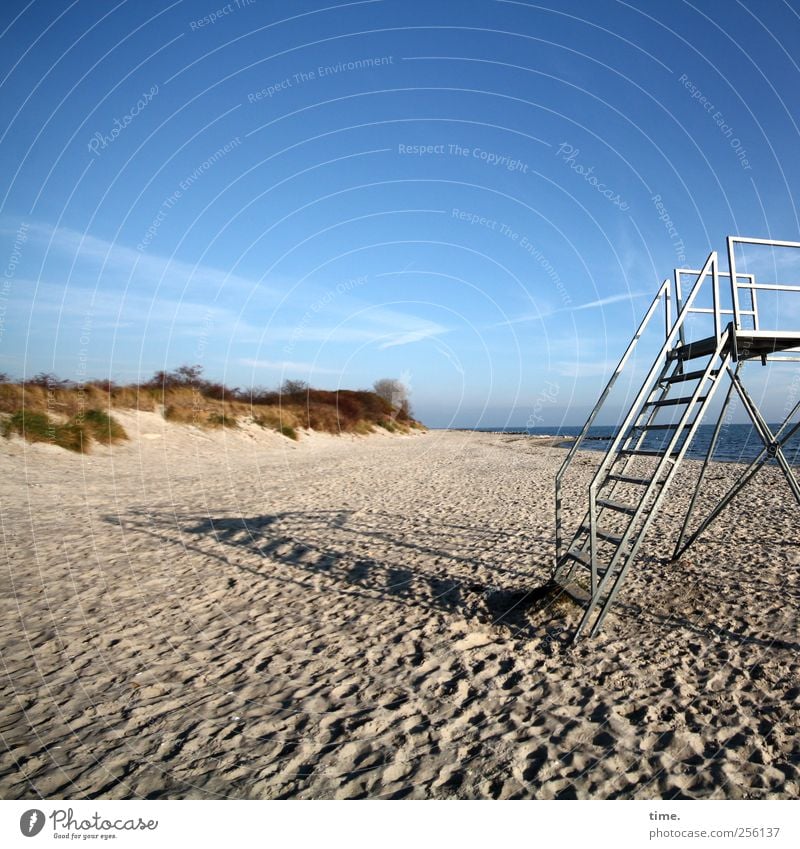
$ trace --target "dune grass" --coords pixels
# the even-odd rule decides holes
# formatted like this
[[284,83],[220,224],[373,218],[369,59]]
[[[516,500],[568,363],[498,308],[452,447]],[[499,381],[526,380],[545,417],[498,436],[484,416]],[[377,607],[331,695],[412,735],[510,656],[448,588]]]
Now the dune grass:
[[[114,444],[128,439],[127,434],[121,424],[105,412],[98,409],[90,409],[83,414],[82,421],[84,432],[99,443],[107,445]],[[76,418],[80,421],[80,416]]]
[[110,381],[92,381],[78,385],[44,373],[26,381],[0,381],[0,428],[6,437],[17,434],[32,442],[47,442],[75,451],[88,451],[92,443],[112,445],[128,438],[121,424],[112,417],[113,410],[139,410],[159,412],[169,421],[209,429],[234,429],[249,421],[296,441],[304,430],[338,433],[367,434],[380,427],[391,433],[405,433],[425,427],[412,418],[407,403],[396,407],[384,398],[369,390],[318,390],[297,381],[287,381],[280,390],[231,388],[203,379],[200,366],[183,366],[171,372],[159,372],[147,383],[140,385],[119,385]]
[[100,410],[90,410],[83,414],[75,416],[66,421],[59,421],[43,412],[20,409],[13,412],[2,424],[2,432],[5,437],[16,434],[33,443],[48,443],[77,452],[88,452],[93,441],[108,445],[128,439],[125,429],[112,417]]
[[238,419],[233,415],[227,414],[224,412],[215,412],[209,413],[206,422],[206,426],[210,427],[233,428],[238,427]]

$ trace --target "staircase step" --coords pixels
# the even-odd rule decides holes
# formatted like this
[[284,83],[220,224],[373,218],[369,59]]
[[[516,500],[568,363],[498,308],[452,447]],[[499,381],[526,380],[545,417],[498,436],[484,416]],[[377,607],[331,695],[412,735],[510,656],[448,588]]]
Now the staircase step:
[[689,360],[705,356],[709,356],[715,352],[717,348],[718,342],[716,335],[706,339],[700,340],[673,348],[667,356],[671,359]]
[[[617,545],[622,541],[622,536],[620,536],[618,532],[614,532],[598,527],[594,529],[597,537],[604,540]],[[590,527],[586,525],[582,525],[580,531],[588,533],[590,532]]]
[[[667,456],[666,452],[652,449],[621,449],[619,452],[620,455],[629,456],[641,456],[662,457]],[[669,459],[675,460],[678,456],[678,452],[674,452],[669,455]]]
[[[637,430],[676,430],[681,426],[677,424],[672,424],[670,425],[637,425],[632,429]],[[684,426],[684,428],[691,427],[693,422],[687,422]]]
[[[591,561],[590,552],[578,549],[569,549],[563,556],[567,558],[575,560],[589,571],[591,571]],[[596,571],[597,578],[601,579],[605,576],[607,569],[605,565],[598,565]]]
[[703,403],[707,398],[707,396],[700,396],[695,399],[691,396],[683,396],[681,397],[669,398],[651,402],[647,402],[644,406],[655,407],[659,407],[681,405],[690,404],[693,400],[697,403]]
[[[702,378],[705,373],[705,369],[680,374],[676,374],[662,380],[661,383],[666,384],[672,384]],[[711,377],[719,376],[720,370],[716,369],[710,372]]]
[[571,549],[566,552],[564,556],[576,561],[591,570],[591,559],[590,552],[588,551],[577,549]]
[[645,478],[625,475],[623,474],[609,474],[606,478],[606,482],[613,481],[647,486],[652,482],[653,478]]
[[638,509],[636,506],[627,504],[609,499],[597,499],[596,504],[601,507],[607,508],[612,510],[630,515],[634,515]]

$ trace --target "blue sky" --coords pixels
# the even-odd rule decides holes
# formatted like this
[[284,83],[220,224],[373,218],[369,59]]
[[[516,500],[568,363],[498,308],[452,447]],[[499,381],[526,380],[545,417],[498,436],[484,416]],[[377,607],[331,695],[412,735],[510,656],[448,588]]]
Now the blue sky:
[[[728,234],[800,239],[797,205],[800,72],[792,53],[800,37],[798,4],[778,2],[562,2],[545,5],[507,0],[323,2],[35,2],[5,3],[2,27],[0,228],[4,273],[0,295],[0,368],[17,377],[47,370],[77,381],[87,376],[132,380],[184,363],[202,363],[208,376],[235,385],[276,385],[289,376],[326,388],[362,388],[387,375],[409,383],[415,412],[431,426],[581,423],[661,281],[677,263],[698,267]],[[786,373],[776,369],[759,388],[774,415],[784,407]]]

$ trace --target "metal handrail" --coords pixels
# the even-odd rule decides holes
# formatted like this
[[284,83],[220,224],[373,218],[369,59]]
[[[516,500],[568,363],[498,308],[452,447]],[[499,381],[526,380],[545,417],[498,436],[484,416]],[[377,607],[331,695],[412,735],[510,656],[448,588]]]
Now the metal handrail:
[[[623,552],[629,544],[635,532],[635,539],[621,568],[614,579],[602,608],[591,630],[591,635],[595,636],[602,624],[651,523],[655,517],[660,499],[664,497],[672,480],[692,441],[703,416],[698,413],[689,426],[689,433],[685,438],[681,435],[685,425],[693,414],[693,409],[702,392],[706,393],[706,404],[713,397],[719,384],[716,379],[712,379],[710,388],[706,389],[704,385],[711,375],[712,369],[718,359],[723,356],[726,365],[731,356],[729,338],[732,332],[730,323],[717,339],[717,346],[704,371],[703,377],[699,380],[680,422],[665,451],[657,472],[642,498],[637,509],[628,526],[591,603],[587,607],[580,625],[575,634],[576,639],[588,622],[595,606],[599,601],[603,591],[611,580]],[[658,485],[661,492],[652,508],[648,512],[641,527],[635,529],[645,512],[648,501]],[[660,470],[669,459],[671,466],[663,482],[659,483]],[[683,442],[675,456],[678,440],[683,438]],[[590,488],[590,499],[594,497]]]
[[[665,340],[646,378],[623,423],[617,432],[600,465],[589,487],[590,533],[590,554],[593,563],[596,543],[594,537],[594,523],[591,518],[596,509],[596,494],[599,481],[615,457],[620,444],[648,393],[664,358],[673,347],[676,339],[681,336],[685,320],[692,311],[692,306],[709,272],[714,276],[717,283],[718,258],[716,252],[712,252],[700,272],[686,300],[679,309],[674,323],[670,323],[671,315],[670,307],[671,287],[669,278],[664,280],[639,327],[592,411],[580,434],[571,448],[556,476],[555,488],[556,512],[556,546],[555,571],[559,568],[562,557],[563,539],[562,529],[561,490],[562,480],[574,457],[632,352],[663,298],[666,304]],[[714,304],[719,309],[718,297]]]
[[657,309],[663,298],[665,302],[665,337],[669,336],[671,315],[671,298],[670,281],[668,277],[663,282],[632,339],[622,356],[616,368],[590,414],[582,430],[571,447],[555,478],[556,526],[556,569],[561,558],[562,541],[561,486],[562,480],[573,459],[615,383]]
[[615,438],[602,461],[590,485],[589,491],[590,501],[590,510],[595,499],[596,491],[602,476],[615,459],[620,443],[634,419],[638,416],[640,408],[646,397],[652,390],[652,383],[659,371],[663,367],[662,360],[672,348],[687,317],[690,313],[691,307],[709,272],[714,274],[718,263],[717,252],[711,252],[698,278],[677,317],[642,386]]
[[[735,309],[724,308],[719,303],[718,282],[716,287],[717,299],[714,307],[692,307],[689,312],[694,314],[714,315],[715,335],[719,340],[722,328],[721,316],[735,316]],[[691,276],[697,278],[702,274],[700,270],[684,268],[676,268],[674,272],[676,291],[676,298],[679,310],[682,305],[682,275]],[[753,317],[754,329],[758,329],[758,319],[757,302],[755,296],[755,291],[751,291],[751,310],[739,309],[739,315]],[[745,278],[750,282],[746,284],[738,284],[740,288],[750,289],[754,287],[755,281],[755,275],[748,273],[739,273],[738,278]],[[717,278],[731,278],[730,273],[717,270]],[[681,343],[685,344],[684,331],[681,335]]]

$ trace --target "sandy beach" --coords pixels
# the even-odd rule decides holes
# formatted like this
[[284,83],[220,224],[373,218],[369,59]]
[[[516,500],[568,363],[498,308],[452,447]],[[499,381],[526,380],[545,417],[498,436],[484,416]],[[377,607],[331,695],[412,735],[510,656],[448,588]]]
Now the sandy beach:
[[[667,563],[687,485],[659,517],[600,636],[567,646],[580,611],[565,601],[546,605],[516,603],[550,576],[554,533],[553,480],[565,449],[519,436],[436,431],[409,436],[303,436],[298,443],[255,427],[209,433],[164,421],[154,413],[118,413],[132,440],[85,456],[15,438],[0,443],[3,551],[0,796],[4,798],[791,798],[800,792],[798,616],[800,548],[795,511],[781,476],[768,468],[678,565]],[[575,489],[585,485],[597,454],[579,456]],[[737,467],[716,465],[709,485],[720,491]],[[567,512],[575,522],[584,507],[577,500]]]

